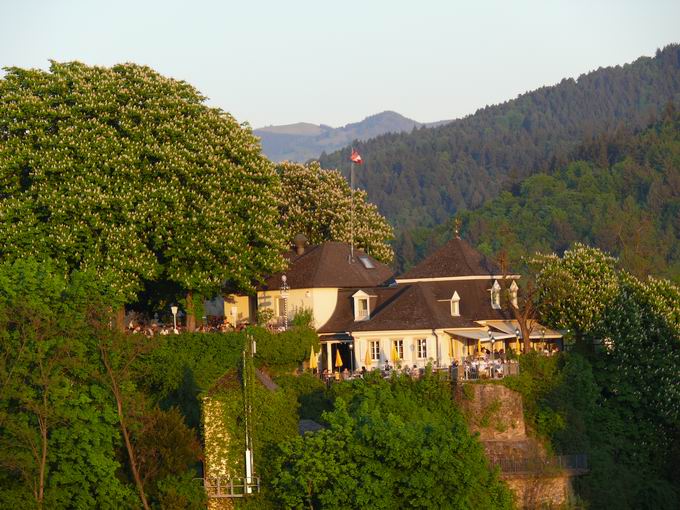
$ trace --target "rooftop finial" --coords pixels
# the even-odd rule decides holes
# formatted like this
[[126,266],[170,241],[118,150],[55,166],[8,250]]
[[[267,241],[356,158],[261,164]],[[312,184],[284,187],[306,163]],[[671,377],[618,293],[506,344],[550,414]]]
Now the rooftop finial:
[[460,230],[461,222],[459,218],[455,218],[453,224],[454,222],[454,234],[456,239],[460,239]]

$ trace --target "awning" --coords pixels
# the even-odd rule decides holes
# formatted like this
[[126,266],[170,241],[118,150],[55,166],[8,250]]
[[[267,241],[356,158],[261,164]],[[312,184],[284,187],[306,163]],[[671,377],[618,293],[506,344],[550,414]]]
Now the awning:
[[444,330],[448,334],[470,339],[477,340],[484,342],[490,342],[491,340],[490,335],[493,335],[495,341],[513,338],[515,338],[514,331],[513,334],[508,334],[496,329],[491,329],[489,332],[485,329],[481,329],[477,330]]
[[[564,337],[561,332],[543,326],[537,322],[534,321],[531,326],[530,337],[532,339],[558,339]],[[512,320],[510,321],[486,321],[487,325],[515,337],[515,330],[520,329],[517,321]]]

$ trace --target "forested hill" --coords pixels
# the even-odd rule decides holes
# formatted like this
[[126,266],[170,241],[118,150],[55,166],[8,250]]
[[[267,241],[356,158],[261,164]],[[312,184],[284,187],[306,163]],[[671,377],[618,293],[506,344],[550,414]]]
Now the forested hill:
[[491,256],[504,249],[512,263],[518,265],[521,257],[539,251],[561,253],[577,240],[598,247],[618,257],[622,266],[640,277],[650,274],[669,278],[680,284],[680,114],[669,107],[661,120],[637,136],[621,134],[599,136],[577,150],[575,160],[550,174],[542,173],[531,176],[510,192],[505,192],[479,209],[462,214],[464,235]]
[[[680,105],[680,45],[673,43],[657,53],[655,57],[643,57],[630,64],[600,69],[575,79],[566,79],[556,85],[539,89],[502,104],[484,108],[465,118],[440,127],[418,129],[410,133],[384,135],[357,145],[366,163],[357,174],[357,185],[367,190],[369,198],[400,232],[418,226],[434,226],[447,220],[458,210],[476,208],[527,176],[547,169],[560,168],[579,143],[597,133],[625,128],[631,130],[642,128],[661,112],[669,101]],[[348,171],[349,147],[320,158],[321,166]]]

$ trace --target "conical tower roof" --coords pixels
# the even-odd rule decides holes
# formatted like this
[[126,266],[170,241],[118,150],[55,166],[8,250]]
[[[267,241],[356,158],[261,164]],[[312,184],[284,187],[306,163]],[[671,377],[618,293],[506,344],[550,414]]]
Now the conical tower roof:
[[478,276],[487,278],[494,276],[503,275],[500,266],[475,249],[467,242],[459,238],[455,237],[420,263],[402,275],[396,278],[397,282],[449,278],[454,278]]

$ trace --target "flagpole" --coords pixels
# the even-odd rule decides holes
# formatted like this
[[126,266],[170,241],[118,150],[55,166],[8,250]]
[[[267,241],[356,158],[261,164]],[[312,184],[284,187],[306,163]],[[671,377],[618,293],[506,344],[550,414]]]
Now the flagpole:
[[[350,257],[350,263],[354,263],[354,249],[353,245],[354,237],[354,161],[350,156],[351,166],[350,171],[351,209],[351,234]],[[352,153],[354,150],[352,146]]]

